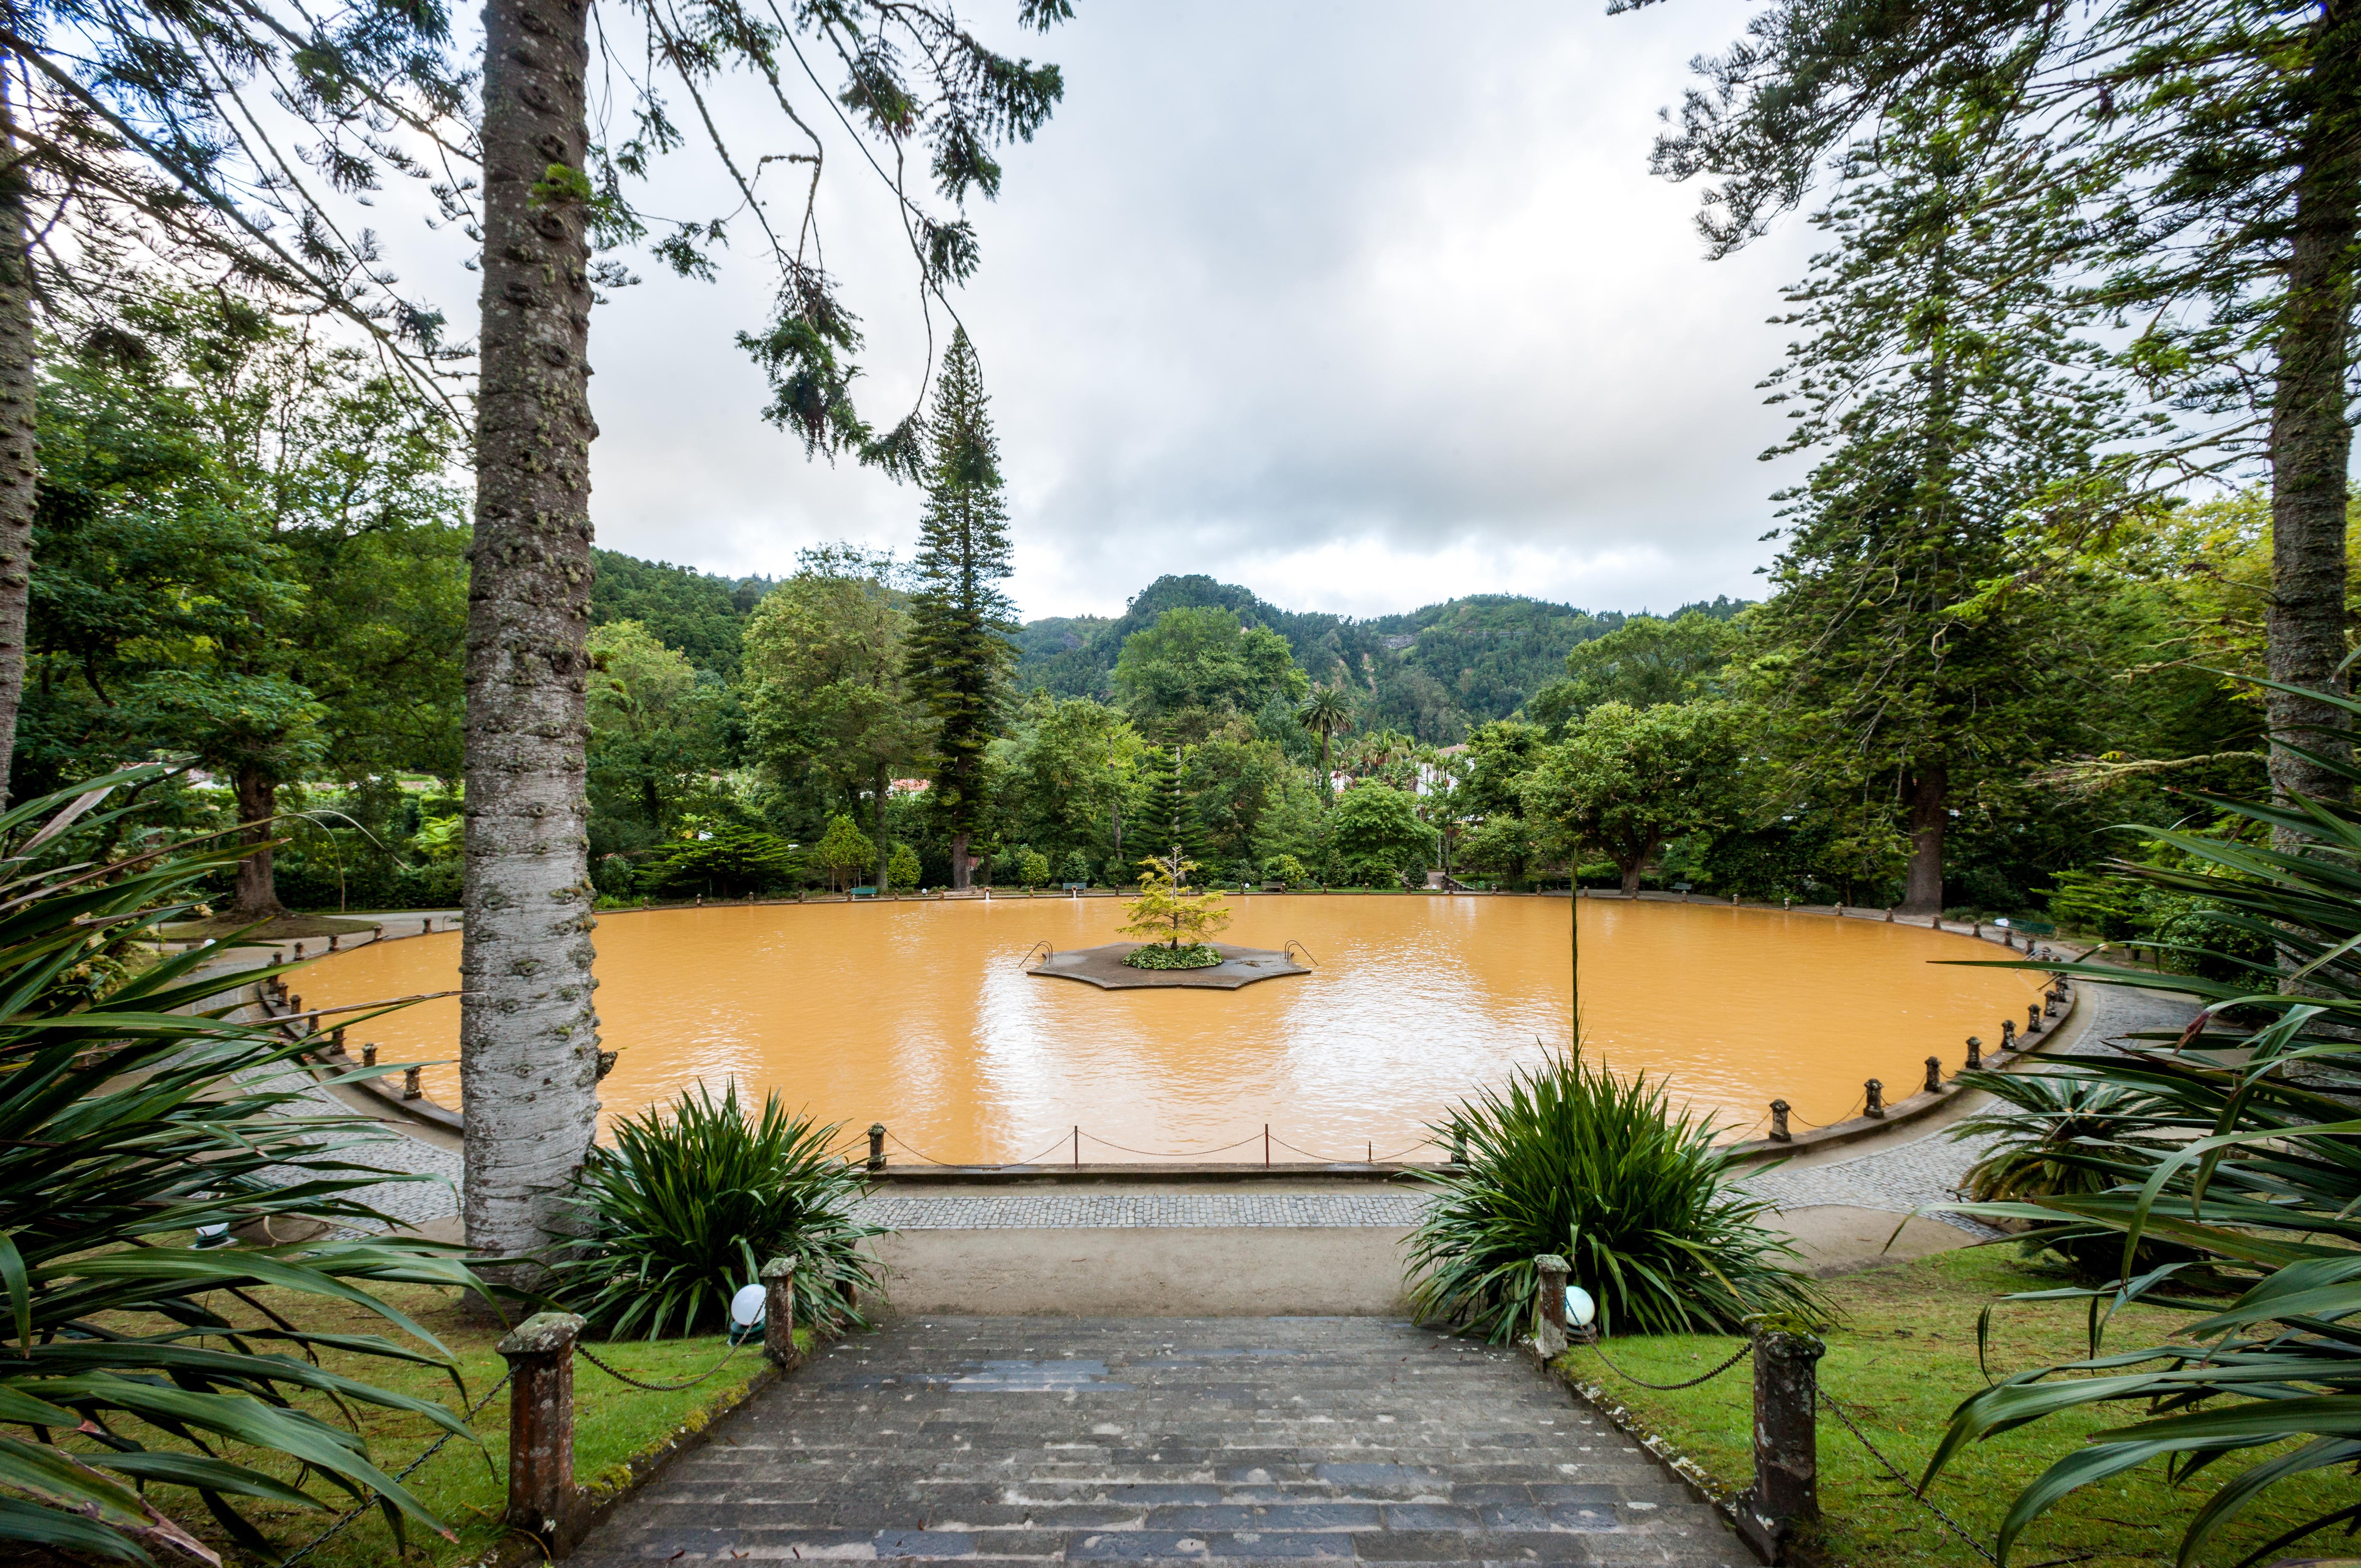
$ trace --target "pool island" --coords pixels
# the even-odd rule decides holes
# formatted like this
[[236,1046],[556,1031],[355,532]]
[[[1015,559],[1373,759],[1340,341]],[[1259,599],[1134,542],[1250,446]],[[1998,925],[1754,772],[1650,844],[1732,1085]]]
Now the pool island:
[[1029,974],[1077,980],[1106,990],[1168,988],[1236,990],[1261,981],[1310,973],[1312,969],[1292,959],[1286,951],[1216,943],[1210,944],[1223,958],[1219,964],[1191,970],[1152,970],[1131,967],[1125,959],[1145,944],[1125,942],[1056,952],[1028,969]]

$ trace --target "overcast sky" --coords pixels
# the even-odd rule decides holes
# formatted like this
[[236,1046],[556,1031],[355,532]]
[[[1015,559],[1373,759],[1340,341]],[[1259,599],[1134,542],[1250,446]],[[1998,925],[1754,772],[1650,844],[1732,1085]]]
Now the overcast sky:
[[[1800,221],[1735,259],[1708,263],[1692,225],[1697,192],[1646,173],[1658,111],[1688,85],[1687,60],[1738,35],[1747,8],[1730,0],[1678,0],[1611,18],[1600,0],[1450,5],[1378,0],[1264,4],[1077,0],[1078,19],[1046,37],[987,34],[1064,68],[1066,100],[1035,143],[1008,149],[1002,199],[976,206],[983,270],[955,302],[979,347],[1003,444],[1024,615],[1112,613],[1159,573],[1203,571],[1288,608],[1384,614],[1471,592],[1518,592],[1620,610],[1757,592],[1772,492],[1795,469],[1756,460],[1779,426],[1754,389],[1785,341],[1766,321],[1809,247]],[[596,525],[603,545],[728,574],[787,572],[799,545],[843,537],[908,551],[920,498],[868,470],[807,462],[796,442],[760,422],[763,382],[731,334],[763,319],[768,272],[750,247],[710,285],[658,276],[615,294],[593,325]],[[839,156],[824,208],[830,260],[869,327],[864,409],[882,424],[906,404],[924,355],[908,261],[872,179]],[[665,169],[649,206],[683,214],[712,203],[707,163],[685,156]],[[745,98],[732,137],[785,149]],[[1014,0],[979,0],[966,8],[984,31]]]

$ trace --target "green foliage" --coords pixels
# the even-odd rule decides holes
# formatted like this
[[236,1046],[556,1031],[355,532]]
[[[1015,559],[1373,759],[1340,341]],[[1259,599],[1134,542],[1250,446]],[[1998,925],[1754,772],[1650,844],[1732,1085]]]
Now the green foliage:
[[1195,868],[1194,862],[1176,856],[1142,860],[1137,895],[1126,904],[1127,922],[1117,929],[1175,950],[1202,943],[1205,938],[1226,928],[1232,917],[1218,894],[1187,884],[1187,873]]
[[[2216,801],[2233,819],[2290,836],[2287,847],[2183,828],[2142,830],[2172,861],[2124,864],[2122,873],[2148,887],[2209,900],[2208,926],[2270,944],[2248,959],[2213,945],[2202,953],[2230,970],[2224,979],[2083,962],[2070,971],[2112,983],[2192,992],[2206,1008],[2170,1049],[2076,1059],[2072,1092],[2124,1120],[2060,1138],[2061,1109],[2034,1104],[2002,1121],[2019,1146],[2037,1146],[2048,1192],[1968,1207],[1967,1212],[2055,1226],[2045,1240],[2114,1253],[2106,1286],[2040,1295],[2092,1303],[2090,1355],[2014,1376],[1962,1403],[1927,1469],[1931,1477],[1971,1443],[2064,1410],[2119,1405],[2134,1419],[2069,1453],[2017,1497],[2001,1531],[2001,1550],[2070,1493],[2159,1457],[2178,1482],[2243,1453],[2301,1440],[2223,1479],[2183,1535],[2183,1562],[2272,1489],[2315,1470],[2348,1468],[2361,1454],[2345,1410],[2361,1391],[2361,1350],[2351,1325],[2361,1319],[2361,1126],[2351,1111],[2361,1084],[2361,812],[2301,798],[2285,803]],[[2172,1340],[2109,1352],[2103,1343],[2111,1314],[2133,1300],[2198,1313]],[[2240,1292],[2226,1309],[2184,1288],[2185,1263],[2148,1266],[2150,1246],[2195,1251],[2214,1278]],[[2348,1517],[2342,1503],[2273,1541],[2257,1558]],[[2341,752],[2327,758],[2330,775],[2349,785],[2361,772]],[[2165,956],[2193,957],[2181,944],[2156,944]],[[2350,716],[2361,704],[2339,696],[2329,700]],[[2230,1020],[2260,1015],[2263,1027],[2237,1027]]]
[[1063,863],[1060,875],[1062,881],[1069,883],[1089,884],[1093,879],[1093,867],[1089,856],[1083,850],[1076,849],[1070,853]]
[[1152,626],[1133,634],[1125,643],[1112,674],[1126,709],[1137,719],[1159,721],[1185,739],[1200,739],[1223,718],[1252,714],[1275,698],[1290,703],[1302,696],[1310,685],[1283,637],[1265,628],[1244,626],[1235,613],[1215,608],[1182,608],[1166,610]]
[[1044,886],[1051,880],[1051,867],[1047,856],[1029,847],[1022,847],[1016,855],[1016,876],[1020,884],[1029,889]]
[[1527,819],[1554,834],[1569,848],[1603,853],[1617,865],[1625,892],[1636,890],[1640,876],[1671,837],[1725,825],[1738,811],[1740,753],[1736,726],[1727,707],[1710,702],[1667,704],[1642,709],[1610,701],[1588,711],[1560,743],[1539,753],[1522,785]]
[[956,328],[939,377],[927,433],[929,455],[907,644],[907,685],[934,719],[932,806],[954,835],[973,832],[988,806],[985,753],[998,728],[1015,651],[1007,638],[1016,630],[1014,608],[1003,587],[1013,567],[997,448],[979,363],[963,328]]
[[1536,1069],[1518,1069],[1504,1091],[1486,1089],[1436,1127],[1437,1140],[1467,1149],[1464,1168],[1420,1176],[1435,1194],[1408,1245],[1412,1302],[1422,1321],[1451,1322],[1497,1343],[1531,1331],[1536,1308],[1535,1257],[1554,1253],[1569,1260],[1573,1280],[1598,1302],[1599,1325],[1609,1333],[1661,1333],[1737,1327],[1751,1315],[1774,1311],[1819,1315],[1826,1303],[1815,1284],[1784,1266],[1795,1254],[1786,1239],[1758,1223],[1769,1202],[1746,1195],[1729,1156],[1716,1147],[1711,1120],[1672,1109],[1664,1085],[1642,1074],[1625,1080],[1588,1065],[1578,1049]]
[[813,852],[821,865],[828,869],[831,887],[849,886],[877,861],[875,846],[849,816],[840,815],[831,817]]
[[917,854],[906,843],[895,842],[889,852],[887,870],[891,886],[899,889],[916,888],[922,880],[923,872],[921,863]]
[[1223,961],[1220,953],[1211,945],[1196,944],[1177,946],[1151,943],[1136,949],[1123,960],[1130,967],[1151,970],[1188,970],[1213,967]]
[[1639,709],[1668,703],[1686,703],[1711,696],[1737,641],[1730,620],[1693,610],[1670,620],[1642,615],[1603,636],[1576,645],[1565,657],[1566,678],[1536,693],[1525,707],[1529,718],[1554,732],[1610,700]]
[[638,882],[637,873],[630,859],[622,854],[610,854],[599,857],[593,866],[593,881],[598,892],[604,897],[620,900],[630,897]]
[[724,690],[717,680],[701,676],[682,652],[664,646],[642,622],[619,620],[593,629],[587,644],[593,667],[587,697],[591,730],[588,762],[593,805],[609,817],[634,818],[650,839],[668,829],[703,779],[724,764],[720,718]]
[[730,1297],[774,1256],[800,1258],[795,1279],[795,1321],[818,1329],[864,1322],[838,1288],[843,1282],[873,1293],[879,1283],[861,1242],[885,1233],[855,1218],[852,1206],[866,1190],[861,1171],[828,1149],[840,1130],[787,1112],[774,1089],[751,1116],[730,1079],[717,1100],[701,1083],[682,1091],[674,1103],[615,1121],[612,1149],[595,1147],[576,1179],[588,1236],[556,1263],[552,1293],[615,1338],[655,1338],[725,1329]]
[[683,897],[695,894],[709,897],[738,897],[774,891],[792,885],[801,870],[796,855],[785,841],[767,832],[735,825],[722,825],[701,830],[697,838],[667,846],[660,857],[652,859],[647,869],[670,896]]
[[755,609],[746,629],[741,688],[749,726],[749,751],[783,792],[821,791],[825,807],[854,807],[880,774],[923,758],[929,745],[929,719],[908,686],[906,647],[912,619],[904,597],[884,580],[888,565],[840,550],[806,552],[799,571],[769,592]]
[[1433,853],[1438,835],[1417,816],[1413,796],[1382,784],[1364,782],[1353,784],[1337,800],[1329,816],[1329,844],[1345,874],[1356,882],[1396,886],[1403,873]]
[[[147,1484],[192,1487],[241,1545],[267,1550],[239,1508],[256,1499],[317,1509],[375,1497],[390,1523],[444,1527],[372,1457],[357,1407],[407,1412],[464,1435],[467,1429],[442,1406],[322,1367],[320,1351],[426,1365],[448,1361],[441,1344],[371,1291],[389,1282],[475,1285],[450,1246],[378,1235],[291,1245],[190,1250],[192,1230],[306,1215],[368,1228],[398,1224],[357,1195],[379,1181],[421,1179],[371,1168],[367,1146],[385,1135],[363,1117],[321,1113],[293,1046],[269,1029],[228,1021],[214,1001],[276,970],[198,973],[214,954],[199,948],[137,968],[94,996],[72,971],[122,955],[191,908],[192,886],[236,854],[200,847],[174,859],[30,868],[26,841],[69,803],[57,795],[0,813],[0,836],[14,845],[8,926],[0,937],[0,1267],[10,1354],[0,1357],[0,1400],[19,1432],[0,1441],[0,1537],[140,1563],[192,1543],[140,1491]],[[415,1343],[313,1331],[285,1312],[268,1329],[236,1332],[220,1312],[238,1293],[268,1288],[289,1300],[357,1306]],[[335,1502],[304,1492],[239,1454],[285,1454]],[[152,771],[91,781],[116,791],[157,776]],[[80,834],[106,830],[112,812],[85,817]]]
[[744,626],[753,609],[774,585],[770,578],[748,577],[734,581],[679,566],[600,549],[595,551],[590,615],[595,628],[627,620],[641,623],[662,646],[679,650],[695,668],[733,681],[740,673]]
[[1301,861],[1290,853],[1272,857],[1264,863],[1263,873],[1266,880],[1278,882],[1290,887],[1301,885],[1312,881],[1311,873]]

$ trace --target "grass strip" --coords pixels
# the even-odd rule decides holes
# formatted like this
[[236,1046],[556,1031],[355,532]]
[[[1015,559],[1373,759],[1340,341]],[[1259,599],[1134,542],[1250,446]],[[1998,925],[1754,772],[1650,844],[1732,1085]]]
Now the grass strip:
[[[1842,1315],[1818,1368],[1822,1388],[1843,1402],[1864,1435],[1916,1482],[1959,1403],[1987,1386],[1977,1357],[1976,1316],[1996,1296],[2064,1284],[2061,1276],[2026,1265],[2010,1245],[1949,1252],[1826,1282]],[[1717,1335],[1613,1338],[1599,1351],[1576,1347],[1558,1364],[1573,1379],[1598,1388],[1730,1491],[1752,1479],[1752,1363],[1745,1363],[1700,1387],[1668,1393],[1646,1390],[1615,1375],[1605,1360],[1648,1382],[1672,1382],[1709,1370],[1741,1342]],[[2020,1537],[2011,1567],[2164,1568],[2173,1563],[2181,1530],[2217,1484],[2277,1448],[2214,1467],[2180,1489],[2167,1486],[2160,1462],[2073,1494]],[[1983,1559],[1952,1535],[1826,1411],[1820,1414],[1817,1443],[1826,1546],[1831,1564],[1877,1568],[1983,1568]],[[1989,1547],[2017,1493],[2092,1432],[2140,1419],[2137,1408],[2065,1413],[1972,1446],[1945,1472],[1928,1496]],[[2087,1354],[2086,1317],[2080,1306],[2037,1303],[1996,1309],[1986,1352],[1992,1379]],[[2203,1561],[2226,1565],[2306,1516],[2352,1499],[2350,1480],[2323,1473],[2279,1488],[2218,1539]],[[2189,1314],[2136,1307],[2117,1315],[2105,1342],[2109,1350],[2162,1342]],[[2341,1540],[2316,1543],[2323,1556],[2348,1549]]]

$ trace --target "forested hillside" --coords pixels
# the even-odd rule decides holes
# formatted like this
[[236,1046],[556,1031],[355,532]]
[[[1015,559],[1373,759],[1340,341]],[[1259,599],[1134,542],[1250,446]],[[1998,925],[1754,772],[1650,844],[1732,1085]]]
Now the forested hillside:
[[594,552],[596,571],[591,596],[591,620],[595,626],[628,620],[641,621],[662,644],[680,650],[695,667],[734,680],[740,672],[743,622],[776,580],[765,577],[728,578],[666,563],[652,562],[604,549]]
[[[1617,630],[1630,619],[1621,611],[1592,613],[1565,605],[1508,595],[1474,596],[1371,620],[1279,609],[1244,587],[1200,576],[1165,576],[1141,590],[1121,618],[1052,618],[1027,623],[1019,639],[1018,685],[1060,695],[1106,698],[1112,692],[1111,674],[1125,641],[1170,609],[1212,607],[1230,610],[1246,625],[1265,627],[1285,637],[1296,660],[1315,683],[1345,683],[1365,694],[1371,720],[1430,741],[1455,742],[1471,725],[1514,714],[1537,689],[1564,674],[1565,655],[1573,647]],[[1686,607],[1725,620],[1743,604],[1723,598]]]

